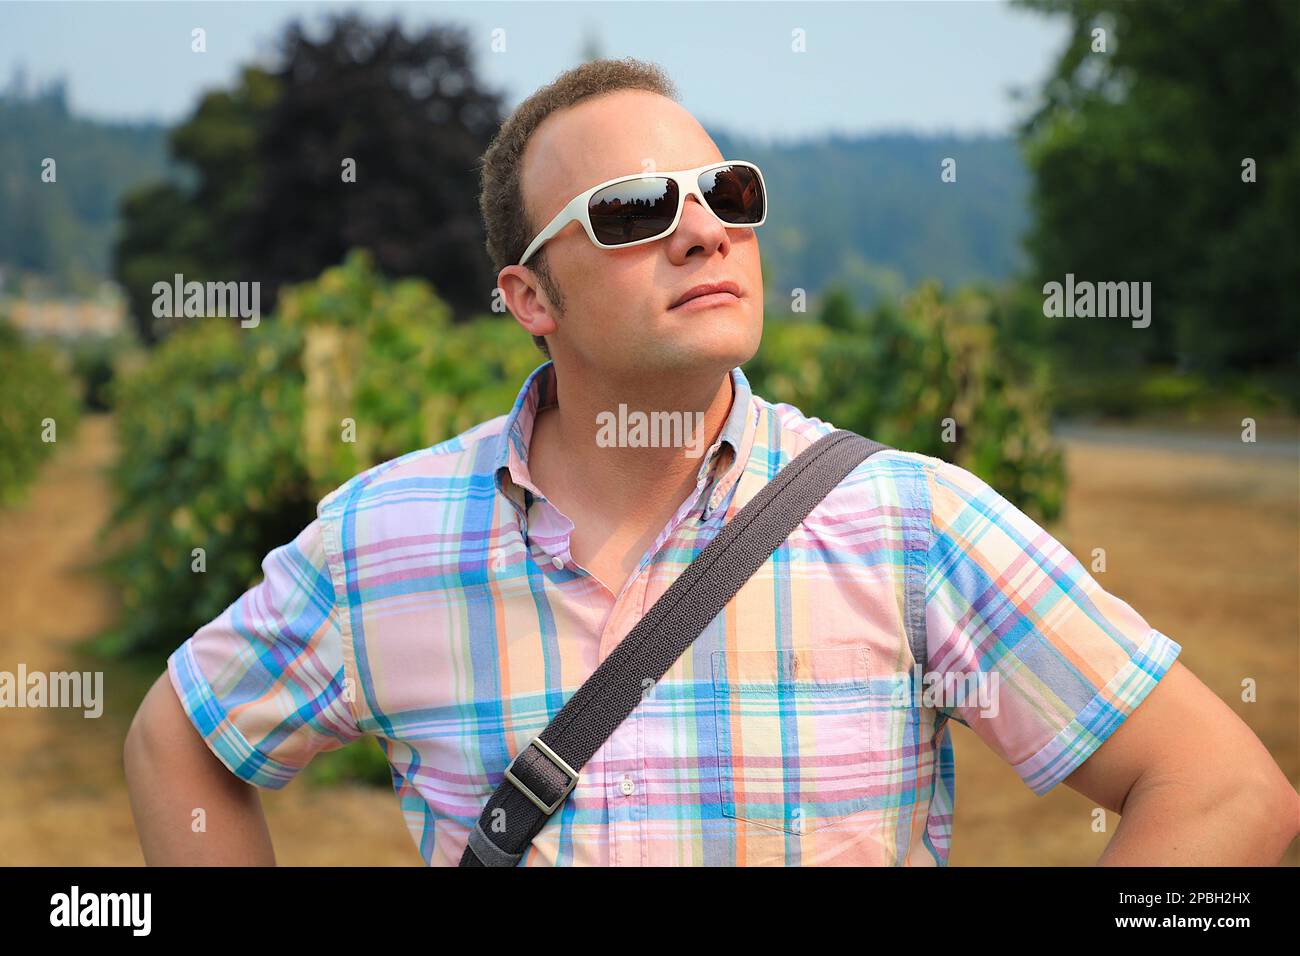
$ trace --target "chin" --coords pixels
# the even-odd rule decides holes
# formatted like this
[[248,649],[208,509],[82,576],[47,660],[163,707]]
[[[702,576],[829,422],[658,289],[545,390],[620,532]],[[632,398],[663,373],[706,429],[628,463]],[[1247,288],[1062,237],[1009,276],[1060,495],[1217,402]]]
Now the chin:
[[761,322],[753,323],[746,317],[744,321],[733,321],[702,323],[689,331],[683,330],[654,350],[667,366],[683,370],[712,368],[725,371],[748,362],[757,351],[761,338]]

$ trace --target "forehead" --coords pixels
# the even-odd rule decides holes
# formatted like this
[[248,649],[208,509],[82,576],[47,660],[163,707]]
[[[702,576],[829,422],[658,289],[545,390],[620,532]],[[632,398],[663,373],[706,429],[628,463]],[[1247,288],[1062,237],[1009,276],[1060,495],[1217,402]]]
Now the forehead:
[[648,162],[661,171],[692,168],[723,158],[709,135],[688,111],[669,98],[642,90],[624,90],[587,99],[549,115],[534,131],[525,150],[521,167],[521,186],[525,207],[539,227],[553,217],[574,196],[605,180],[646,171]]

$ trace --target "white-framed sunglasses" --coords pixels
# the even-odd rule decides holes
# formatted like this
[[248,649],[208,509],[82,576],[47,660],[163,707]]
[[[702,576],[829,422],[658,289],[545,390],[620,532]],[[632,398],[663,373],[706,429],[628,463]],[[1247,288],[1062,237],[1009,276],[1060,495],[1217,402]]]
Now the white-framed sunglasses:
[[761,170],[753,163],[732,160],[715,162],[687,170],[642,173],[618,177],[593,186],[573,198],[531,242],[518,264],[523,266],[541,246],[572,221],[580,222],[592,243],[601,248],[614,249],[647,243],[671,234],[678,225],[687,195],[694,195],[727,228],[753,228],[763,224],[767,210],[767,195]]

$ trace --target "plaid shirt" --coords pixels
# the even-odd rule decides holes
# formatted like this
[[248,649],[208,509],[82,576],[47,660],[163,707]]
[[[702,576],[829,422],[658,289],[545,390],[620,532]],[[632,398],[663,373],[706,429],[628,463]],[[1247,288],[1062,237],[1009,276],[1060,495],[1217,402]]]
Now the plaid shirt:
[[[888,449],[863,462],[815,509],[646,696],[582,770],[577,787],[527,851],[520,865],[945,865],[950,845],[954,775],[949,719],[966,724],[1041,795],[1081,765],[1143,699],[1182,649],[1120,599],[1105,592],[1062,545],[972,473],[933,457]],[[264,578],[171,654],[168,671],[185,710],[214,753],[239,777],[262,788],[281,788],[318,753],[373,734],[386,752],[404,819],[429,865],[456,865],[477,817],[514,754],[542,729],[729,518],[792,457],[834,426],[753,395],[742,371],[732,370],[733,404],[718,441],[702,456],[697,482],[617,596],[575,562],[569,550],[572,524],[529,479],[527,455],[533,417],[554,398],[554,367],[546,362],[527,378],[511,411],[447,441],[375,466],[323,498],[312,523],[263,562]],[[928,667],[922,682],[912,646],[927,648]],[[924,696],[936,679],[947,681],[948,696]],[[973,679],[994,693],[978,700]]]

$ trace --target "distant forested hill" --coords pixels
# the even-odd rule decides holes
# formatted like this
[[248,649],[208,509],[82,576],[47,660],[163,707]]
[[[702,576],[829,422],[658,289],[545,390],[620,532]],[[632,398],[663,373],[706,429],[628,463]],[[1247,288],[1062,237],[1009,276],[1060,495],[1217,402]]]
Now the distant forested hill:
[[[947,287],[973,280],[1007,278],[1021,263],[1020,237],[1027,224],[1027,174],[1015,141],[1010,138],[972,138],[887,135],[829,139],[786,146],[762,147],[713,133],[724,155],[755,161],[762,168],[773,199],[768,221],[761,229],[763,257],[770,297],[797,287],[815,292],[836,280],[863,303],[895,297],[924,278],[939,278]],[[944,158],[956,159],[956,182],[943,182],[939,176]]]
[[[797,286],[815,297],[831,282],[839,282],[862,303],[896,297],[923,278],[936,277],[949,286],[975,279],[1008,277],[1019,261],[1019,236],[1026,223],[1026,174],[1015,144],[1010,138],[963,138],[898,135],[843,138],[766,147],[714,132],[723,154],[760,163],[772,193],[772,210],[761,234],[765,273],[773,306]],[[111,124],[69,115],[62,85],[54,84],[32,96],[12,88],[0,96],[0,266],[43,273],[65,288],[82,287],[107,276],[120,196],[141,183],[183,176],[167,159],[165,126]],[[58,184],[40,182],[41,160],[48,156],[57,159]],[[939,169],[945,156],[957,159],[957,182],[942,183]]]
[[[117,223],[119,197],[137,185],[163,177],[167,173],[166,127],[159,124],[112,124],[70,116],[62,83],[54,83],[33,95],[14,85],[0,95],[0,268],[39,273],[51,279],[63,291],[85,290],[108,276],[110,251]],[[56,182],[42,182],[42,162],[47,157],[56,160]]]

